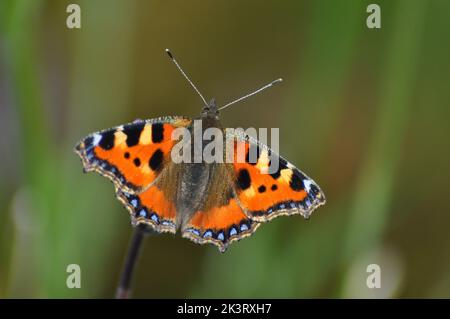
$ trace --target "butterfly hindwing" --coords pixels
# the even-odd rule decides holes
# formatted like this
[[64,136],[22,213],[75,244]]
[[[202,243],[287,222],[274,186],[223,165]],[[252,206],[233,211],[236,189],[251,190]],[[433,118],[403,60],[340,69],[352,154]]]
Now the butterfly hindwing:
[[139,120],[125,125],[91,134],[81,141],[75,148],[76,153],[81,157],[85,172],[96,171],[111,180],[115,186],[118,199],[126,206],[129,211],[134,224],[144,223],[149,225],[159,232],[175,232],[175,209],[173,204],[158,186],[158,181],[165,169],[170,163],[170,153],[176,141],[172,141],[172,131],[178,127],[187,127],[192,120],[182,117],[165,117],[145,121]]
[[[287,215],[300,214],[307,219],[315,209],[325,203],[325,197],[317,184],[298,169],[277,154],[273,152],[265,145],[250,137],[233,133],[235,152],[235,160],[233,164],[235,175],[235,191],[240,204],[246,213],[248,217],[255,221],[261,222],[265,222],[282,215]],[[268,170],[270,162],[275,160],[278,161],[278,169],[270,174]],[[237,160],[239,150],[245,150],[245,161]],[[256,156],[251,157],[252,151]]]
[[249,236],[259,227],[259,223],[247,217],[238,203],[237,198],[231,198],[225,205],[212,208],[206,211],[197,211],[183,230],[182,236],[190,239],[196,243],[201,244],[211,243],[217,246],[221,252],[225,251],[230,243]]
[[158,232],[165,232],[176,233],[176,209],[173,203],[167,198],[162,190],[156,185],[155,185],[138,194],[132,194],[118,190],[116,193],[117,197],[125,206],[129,211],[133,225],[142,224],[148,225]]

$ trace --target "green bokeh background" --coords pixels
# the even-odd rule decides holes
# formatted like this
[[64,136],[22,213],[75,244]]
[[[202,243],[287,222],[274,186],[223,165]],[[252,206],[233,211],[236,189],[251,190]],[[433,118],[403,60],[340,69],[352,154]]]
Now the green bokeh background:
[[[319,297],[450,297],[450,164],[450,87],[450,0],[380,0],[382,29],[366,28],[367,5],[375,1],[356,0],[284,1],[215,1],[108,0],[84,1],[0,0],[0,298],[113,297],[132,229],[125,208],[115,199],[112,184],[97,174],[82,175],[81,162],[71,150],[78,140],[92,132],[134,120],[169,115],[198,116],[202,103],[164,54],[165,47],[170,48],[204,94],[222,104],[281,76],[284,83],[227,110],[220,116],[227,127],[280,127],[280,153],[320,183],[328,202],[307,221],[300,217],[281,217],[263,226],[251,237],[231,246],[224,255],[213,246],[199,246],[178,236],[164,235],[147,237],[134,280],[134,297],[284,297],[288,298]],[[81,6],[82,29],[78,30],[66,28],[66,7],[71,2]],[[76,262],[82,269],[82,289],[66,288],[66,266]],[[367,265],[374,263],[381,266],[381,289],[366,288]]]

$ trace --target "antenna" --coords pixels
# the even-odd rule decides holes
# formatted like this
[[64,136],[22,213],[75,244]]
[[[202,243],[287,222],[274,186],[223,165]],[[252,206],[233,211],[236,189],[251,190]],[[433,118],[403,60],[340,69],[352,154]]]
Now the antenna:
[[233,104],[237,103],[254,95],[281,82],[282,82],[282,78],[278,78],[280,79],[275,80],[268,84],[254,91],[253,92],[239,98],[219,108],[218,110],[221,110]]
[[169,49],[167,49],[165,50],[169,57],[179,70],[200,97],[206,106],[208,106],[208,104],[203,96],[187,75],[183,70],[174,57]]

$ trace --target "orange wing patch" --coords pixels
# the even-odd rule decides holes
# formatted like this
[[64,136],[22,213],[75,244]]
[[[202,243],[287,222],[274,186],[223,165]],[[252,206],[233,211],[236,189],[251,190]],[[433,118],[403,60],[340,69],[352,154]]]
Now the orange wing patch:
[[199,244],[211,243],[217,246],[221,252],[225,251],[230,243],[251,235],[258,227],[259,223],[253,221],[247,217],[235,199],[230,199],[228,204],[221,207],[214,208],[207,212],[200,211],[195,213],[183,231],[182,236],[191,240]]
[[[274,153],[267,147],[246,141],[239,140],[235,142],[234,168],[236,175],[236,192],[240,203],[250,218],[257,221],[262,222],[270,220],[275,217],[282,215],[302,214],[305,218],[309,217],[313,210],[324,203],[325,199],[323,194],[319,188],[312,180],[292,165]],[[269,169],[270,163],[276,159],[278,162],[278,169],[269,175]],[[238,156],[238,150],[245,150],[245,161],[239,160],[243,158]]]

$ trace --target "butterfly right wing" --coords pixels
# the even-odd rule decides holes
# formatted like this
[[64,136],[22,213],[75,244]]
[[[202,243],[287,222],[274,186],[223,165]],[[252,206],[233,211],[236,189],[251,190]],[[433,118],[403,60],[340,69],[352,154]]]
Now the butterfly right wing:
[[[267,222],[278,216],[300,214],[306,218],[318,207],[325,203],[325,196],[317,184],[298,169],[278,155],[273,152],[265,145],[250,137],[238,133],[239,131],[234,131],[226,138],[232,142],[234,160],[229,164],[222,164],[229,174],[220,174],[221,178],[217,180],[225,192],[215,192],[227,194],[225,198],[220,197],[208,208],[195,213],[182,231],[182,236],[200,244],[210,243],[216,245],[222,253],[227,249],[230,243],[252,235],[263,222]],[[270,159],[278,161],[279,167],[272,175],[261,172],[268,166]],[[257,156],[253,162],[249,158],[250,150],[254,150]]]
[[231,243],[252,235],[260,225],[260,223],[249,218],[240,206],[234,194],[230,194],[231,196],[226,203],[212,207],[206,210],[196,212],[182,231],[182,236],[198,244],[205,244],[210,243],[216,245],[221,252],[225,252],[229,245]]

